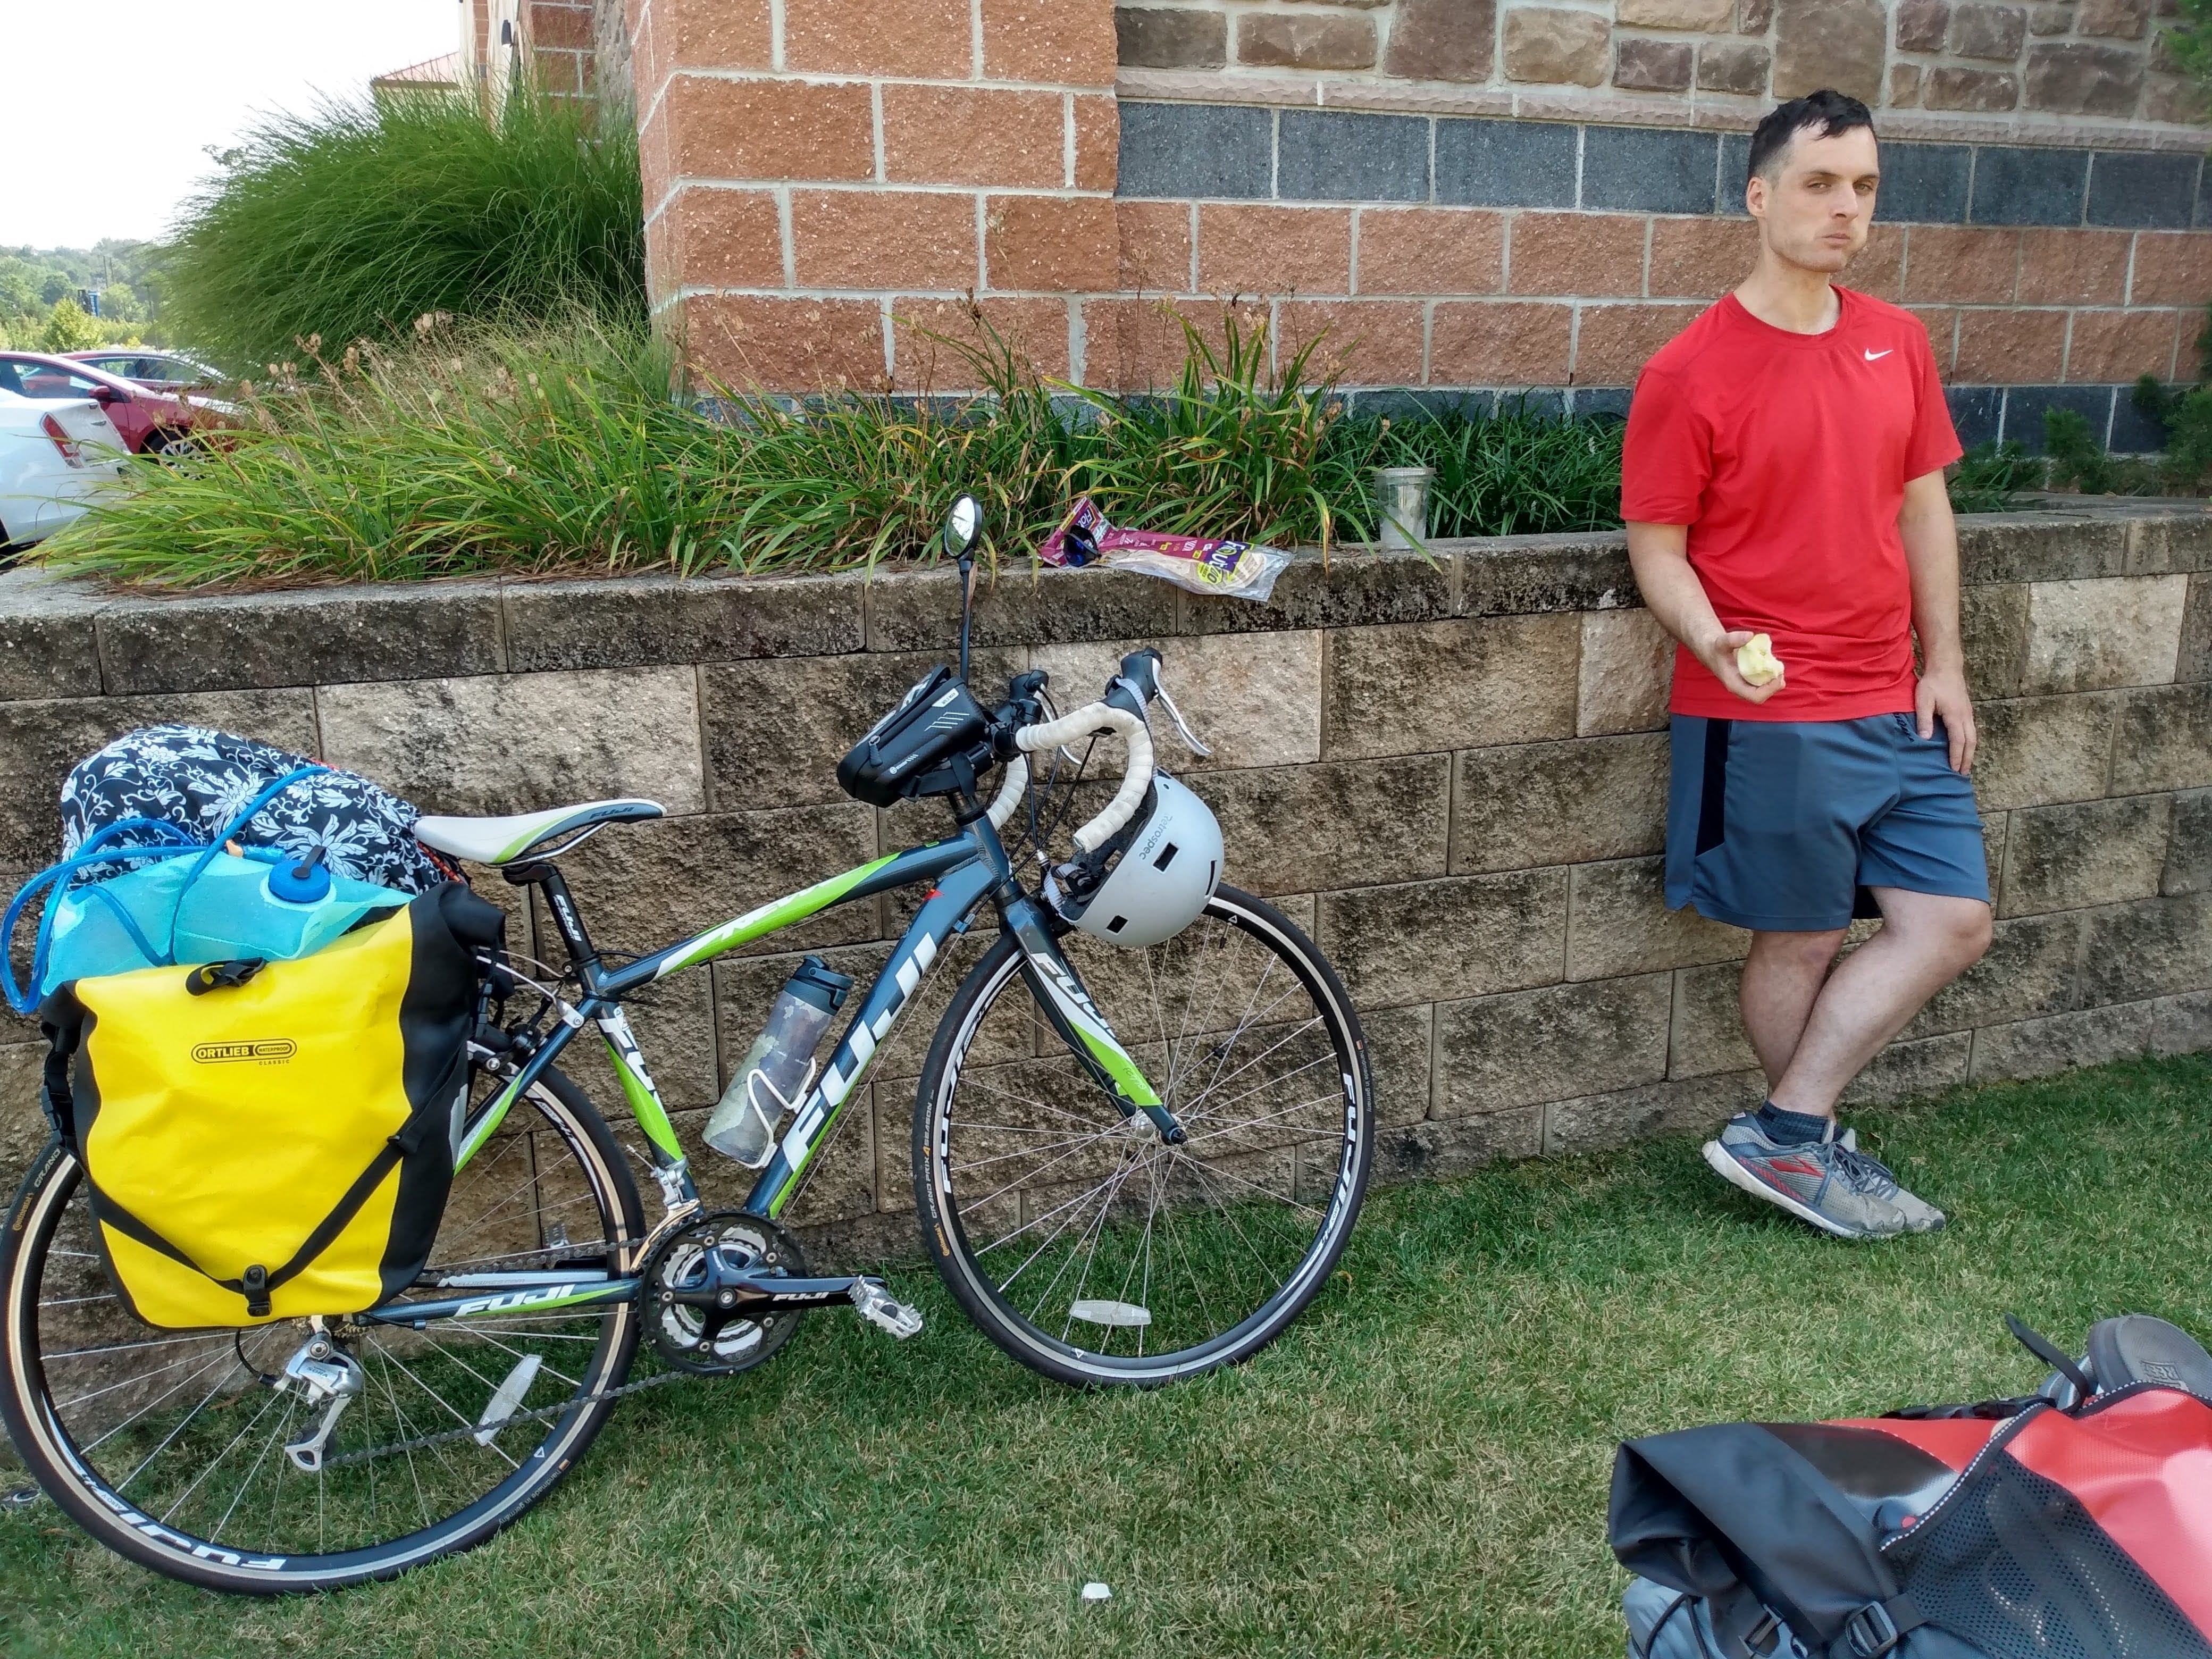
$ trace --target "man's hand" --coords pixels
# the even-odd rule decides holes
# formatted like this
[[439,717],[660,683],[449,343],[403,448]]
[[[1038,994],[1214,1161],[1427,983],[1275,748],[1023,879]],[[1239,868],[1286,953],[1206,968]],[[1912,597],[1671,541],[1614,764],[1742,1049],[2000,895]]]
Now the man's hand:
[[1916,691],[1916,716],[1917,734],[1924,739],[1933,736],[1936,720],[1942,721],[1948,740],[1948,758],[1952,769],[1963,775],[1970,772],[1978,745],[1978,734],[1971,702],[1963,672],[1954,668],[1931,670],[1920,677]]
[[1690,647],[1693,653],[1732,694],[1753,704],[1762,703],[1781,690],[1786,683],[1786,671],[1763,684],[1754,685],[1743,678],[1736,661],[1736,650],[1754,637],[1752,630],[1710,631]]

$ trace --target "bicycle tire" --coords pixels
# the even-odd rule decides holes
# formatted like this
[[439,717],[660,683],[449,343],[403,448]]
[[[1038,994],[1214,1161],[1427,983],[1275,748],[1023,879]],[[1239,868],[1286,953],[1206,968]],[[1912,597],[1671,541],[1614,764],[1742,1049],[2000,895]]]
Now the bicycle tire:
[[[57,1138],[26,1176],[0,1249],[0,1419],[35,1479],[60,1509],[102,1545],[154,1571],[210,1589],[248,1595],[276,1595],[334,1589],[392,1576],[416,1565],[473,1547],[521,1516],[552,1490],[597,1435],[615,1402],[592,1397],[623,1382],[635,1352],[641,1327],[634,1303],[576,1312],[599,1328],[592,1349],[568,1397],[580,1402],[544,1423],[544,1437],[518,1455],[499,1445],[497,1457],[513,1468],[496,1485],[449,1514],[431,1516],[412,1450],[404,1454],[417,1503],[429,1525],[340,1550],[307,1553],[242,1547],[243,1536],[225,1542],[221,1524],[210,1537],[167,1523],[229,1453],[227,1447],[162,1516],[131,1488],[175,1443],[235,1373],[220,1370],[207,1397],[184,1415],[131,1474],[118,1481],[114,1472],[170,1419],[167,1414],[137,1426],[179,1383],[123,1422],[81,1443],[98,1419],[82,1408],[94,1393],[58,1404],[48,1376],[57,1364],[123,1348],[41,1351],[40,1310],[99,1303],[99,1295],[42,1299],[42,1286],[108,1290],[103,1274],[64,1245],[70,1264],[51,1271],[58,1234],[80,1243],[72,1229],[81,1224],[82,1171],[73,1149]],[[564,1261],[605,1261],[615,1272],[620,1248],[643,1236],[643,1212],[627,1158],[599,1115],[572,1082],[550,1069],[509,1115],[518,1133],[533,1109],[532,1143],[503,1170],[498,1137],[461,1173],[432,1256],[432,1268],[503,1258],[455,1255],[526,1225],[534,1225],[540,1245],[522,1258],[562,1253]],[[305,1334],[305,1321],[281,1321],[241,1332],[154,1333],[142,1348],[199,1345],[211,1358],[187,1375],[187,1396],[221,1360],[221,1341],[228,1339],[248,1376],[234,1384],[234,1399],[251,1401],[271,1376],[263,1366],[264,1346],[280,1357]],[[294,1478],[316,1485],[319,1528],[327,1538],[331,1471],[301,1474],[273,1452],[294,1412],[289,1404],[231,1502],[235,1513],[264,1465],[272,1466],[269,1527],[301,1510],[305,1489],[283,1485]],[[407,1422],[394,1382],[394,1355],[405,1344],[425,1371],[453,1351],[404,1328],[370,1327],[353,1342],[365,1349],[371,1340],[386,1346],[360,1357],[373,1384],[380,1359],[383,1387],[400,1422]],[[551,1339],[522,1330],[520,1322],[557,1322],[558,1314],[543,1313],[440,1322],[438,1327],[515,1353],[544,1350]],[[364,1431],[367,1417],[347,1412],[334,1443],[340,1495],[357,1502],[362,1482],[353,1470],[365,1468],[369,1508],[378,1504],[375,1468],[398,1460],[368,1444],[366,1455],[347,1459],[349,1427]],[[601,1237],[572,1245],[563,1220],[548,1225],[546,1213],[581,1216],[586,1201],[596,1213]],[[531,1194],[526,1217],[505,1198],[471,1214],[465,1209],[474,1192],[500,1193],[494,1181]],[[538,1132],[550,1133],[573,1160],[588,1198],[576,1200],[553,1151],[533,1144]],[[116,1311],[55,1314],[55,1325],[119,1324]],[[239,1434],[241,1440],[287,1394],[279,1388]],[[527,1387],[550,1365],[559,1376],[562,1352],[529,1369]],[[118,1439],[130,1450],[102,1456],[102,1448]],[[188,1354],[164,1369],[199,1363]],[[136,1397],[129,1395],[112,1410],[125,1410]],[[374,1387],[359,1397],[374,1408]],[[412,1376],[402,1357],[398,1376]],[[465,1443],[453,1454],[470,1457]],[[471,1172],[486,1172],[472,1187]]]
[[[1194,933],[1227,929],[1287,967],[1312,1004],[1315,1021],[1326,1030],[1328,1057],[1285,1075],[1333,1061],[1334,1094],[1315,1104],[1310,1139],[1291,1141],[1284,1193],[1263,1195],[1280,1206],[1312,1210],[1321,1218],[1272,1291],[1248,1312],[1196,1340],[1152,1353],[1142,1352],[1144,1338],[1114,1339],[1112,1325],[1100,1325],[1110,1340],[1073,1341],[1069,1321],[1057,1335],[1008,1294],[1012,1279],[980,1260],[1014,1234],[981,1243],[974,1222],[982,1205],[1000,1205],[1000,1224],[1027,1229],[1039,1223],[1002,1213],[1006,1182],[986,1195],[961,1190],[961,1160],[953,1144],[963,1131],[957,1109],[968,1060],[988,1018],[1002,1001],[1026,1009],[1037,1036],[1030,1057],[979,1062],[978,1070],[1056,1064],[1066,1058],[1064,1048],[1033,1009],[1020,975],[1020,947],[1012,936],[1002,937],[965,977],[939,1024],[917,1090],[912,1146],[915,1198],[923,1244],[954,1297],[974,1322],[1008,1355],[1047,1376],[1076,1385],[1154,1386],[1246,1360],[1273,1341],[1309,1304],[1333,1269],[1358,1217],[1373,1154],[1372,1087],[1364,1040],[1348,996],[1328,962],[1297,927],[1272,905],[1223,885],[1191,930],[1143,951],[1098,945],[1085,975],[1093,995],[1126,1045],[1140,1049],[1136,1026],[1116,1015],[1114,998],[1093,975],[1127,977],[1127,961],[1146,957],[1180,947],[1182,957],[1212,950],[1210,939],[1193,945]],[[1175,1317],[1162,1320],[1153,1274],[1154,1229],[1161,1235],[1160,1259],[1172,1261],[1177,1215],[1205,1213],[1195,1205],[1176,1205],[1162,1195],[1172,1181],[1231,1214],[1219,1195],[1231,1179],[1240,1183],[1239,1205],[1257,1205],[1259,1186],[1275,1180],[1284,1168],[1282,1144],[1224,1147],[1222,1158],[1161,1146],[1155,1135],[1141,1156],[1170,1174],[1152,1173],[1141,1244],[1116,1243],[1131,1265],[1124,1274],[1124,1289],[1134,1281],[1138,1254],[1143,1255],[1143,1304],[1081,1296],[1129,1176],[1109,1176],[1111,1190],[1101,1182],[1091,1248],[1068,1304],[1072,1310],[1088,1303],[1095,1317],[1146,1321],[1127,1328],[1177,1328]],[[1053,1121],[1045,1127],[981,1124],[977,1129],[1036,1135],[1061,1133],[1066,1119],[1082,1113],[1097,1133],[1073,1132],[1073,1151],[1056,1152],[1054,1143],[990,1153],[982,1164],[1052,1158],[1038,1166],[1041,1176],[1060,1162],[1109,1151],[1133,1173],[1137,1156],[1120,1146],[1145,1147],[1144,1118],[1124,1119],[1102,1090],[1081,1082],[1069,1060],[1054,1102],[1038,1103]],[[1162,1097],[1193,1132],[1192,1147],[1288,1114],[1270,1114],[1228,1126],[1205,1104],[1208,1091],[1235,1078],[1227,1039],[1200,1048],[1201,1060],[1221,1054],[1203,1088],[1187,1086],[1197,1066],[1188,1065],[1190,1046],[1218,1037],[1218,1032],[1188,1032],[1194,992],[1187,996],[1176,1039],[1167,1040],[1162,1021]],[[1177,1160],[1200,1162],[1218,1172],[1239,1158],[1259,1171],[1212,1177],[1182,1168]],[[1334,1139],[1334,1158],[1310,1165],[1311,1182],[1300,1173],[1299,1148],[1328,1146]],[[1203,1249],[1182,1258],[1194,1281],[1205,1276]],[[1298,1194],[1326,1189],[1328,1199],[1319,1208],[1302,1203]],[[1200,954],[1194,975],[1204,981],[1209,957]],[[1047,1186],[1043,1203],[1056,1200],[1060,1188]],[[1282,1133],[1303,1133],[1300,1124],[1283,1123]],[[1137,1352],[1104,1352],[1133,1341]],[[1321,1121],[1324,1110],[1335,1115],[1325,1128]]]

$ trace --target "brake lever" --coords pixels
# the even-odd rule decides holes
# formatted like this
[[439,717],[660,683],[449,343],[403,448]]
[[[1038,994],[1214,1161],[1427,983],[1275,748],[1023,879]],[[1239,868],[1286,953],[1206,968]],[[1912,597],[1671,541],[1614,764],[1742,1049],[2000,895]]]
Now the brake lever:
[[1160,665],[1156,661],[1153,669],[1153,690],[1158,701],[1168,714],[1182,740],[1191,752],[1200,757],[1211,757],[1212,750],[1196,737],[1167,690]]

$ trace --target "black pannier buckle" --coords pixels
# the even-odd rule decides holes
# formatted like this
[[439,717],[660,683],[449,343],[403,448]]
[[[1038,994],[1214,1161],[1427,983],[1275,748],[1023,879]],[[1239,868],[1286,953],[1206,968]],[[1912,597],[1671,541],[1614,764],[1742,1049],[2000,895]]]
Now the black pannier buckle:
[[[1845,1620],[1843,1643],[1838,1645],[1853,1659],[1881,1659],[1898,1647],[1908,1632],[1923,1622],[1907,1598],[1901,1596],[1889,1603],[1868,1603]],[[1893,1608],[1905,1613],[1902,1623]]]
[[247,1267],[241,1275],[240,1288],[247,1301],[249,1316],[257,1318],[268,1317],[271,1311],[267,1271],[264,1266],[257,1264]]

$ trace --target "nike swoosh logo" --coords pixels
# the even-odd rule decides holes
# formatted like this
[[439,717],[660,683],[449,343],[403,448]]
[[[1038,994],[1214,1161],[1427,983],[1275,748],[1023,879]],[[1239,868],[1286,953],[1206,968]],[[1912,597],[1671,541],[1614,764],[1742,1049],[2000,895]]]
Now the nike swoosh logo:
[[1870,350],[1864,350],[1865,361],[1871,362],[1891,354],[1894,349],[1889,349],[1881,352],[1876,352]]

